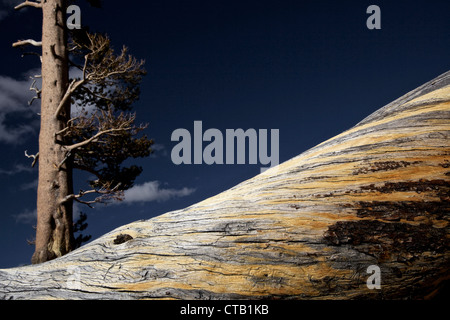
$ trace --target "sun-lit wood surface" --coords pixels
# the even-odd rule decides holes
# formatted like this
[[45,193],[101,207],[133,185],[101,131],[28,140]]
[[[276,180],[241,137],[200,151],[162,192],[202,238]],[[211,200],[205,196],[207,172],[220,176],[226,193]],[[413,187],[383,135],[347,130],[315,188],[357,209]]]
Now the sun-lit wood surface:
[[[0,270],[0,298],[53,299],[241,299],[277,298],[312,299],[391,298],[395,299],[432,297],[443,281],[450,277],[450,201],[450,72],[447,72],[377,111],[349,130],[277,166],[222,193],[187,208],[121,227],[63,257],[40,265]],[[370,275],[366,271],[371,264],[381,268],[381,289],[369,290],[365,282]]]

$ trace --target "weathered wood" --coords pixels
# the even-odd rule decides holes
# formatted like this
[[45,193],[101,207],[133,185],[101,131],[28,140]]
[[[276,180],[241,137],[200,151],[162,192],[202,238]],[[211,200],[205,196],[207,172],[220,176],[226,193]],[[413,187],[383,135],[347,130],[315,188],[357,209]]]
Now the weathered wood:
[[[450,73],[449,71],[379,110],[354,127],[284,163],[215,196],[187,208],[123,226],[63,257],[39,265],[0,270],[0,297],[6,299],[131,299],[154,298],[192,299],[267,298],[314,299],[388,298],[394,299],[431,297],[449,277],[450,211],[450,150],[449,145],[450,123]],[[366,284],[369,265],[377,265],[381,271],[381,289],[370,290]]]

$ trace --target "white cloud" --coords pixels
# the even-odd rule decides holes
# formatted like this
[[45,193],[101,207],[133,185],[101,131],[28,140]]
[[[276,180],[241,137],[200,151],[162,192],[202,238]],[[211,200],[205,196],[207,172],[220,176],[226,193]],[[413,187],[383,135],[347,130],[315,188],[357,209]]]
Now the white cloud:
[[36,222],[37,216],[37,209],[35,209],[31,210],[27,209],[22,212],[18,214],[14,215],[14,217],[17,223],[22,223],[27,224],[31,223]]
[[[37,132],[39,128],[39,116],[36,114],[40,112],[40,99],[35,99],[30,107],[28,103],[35,95],[35,91],[30,91],[30,87],[34,80],[30,78],[41,73],[40,69],[31,69],[23,74],[18,80],[11,77],[0,75],[0,143],[17,144],[22,143],[27,135]],[[78,116],[83,111],[87,111],[90,116],[95,110],[95,105],[89,103],[81,105],[77,100],[72,106],[72,117]],[[70,76],[74,78],[82,76],[82,72],[76,68],[70,68]],[[42,88],[42,82],[40,78],[36,79],[35,87]],[[3,11],[0,9],[0,20]]]
[[16,164],[13,168],[8,170],[0,168],[0,174],[10,175],[14,175],[19,173],[26,172],[28,173],[36,171],[36,169],[32,168],[30,164],[30,166],[26,166],[21,164]]
[[40,101],[36,100],[32,107],[28,106],[28,101],[35,95],[29,89],[32,81],[29,77],[33,74],[35,70],[31,70],[22,76],[22,79],[18,80],[7,76],[0,75],[0,143],[18,144],[24,141],[24,137],[35,132],[39,126],[39,118],[36,114],[40,108]]
[[151,181],[143,184],[139,184],[134,186],[130,189],[125,191],[125,198],[123,202],[128,204],[133,203],[157,201],[157,202],[161,202],[169,200],[173,198],[177,198],[181,197],[188,196],[196,190],[193,188],[189,188],[185,187],[180,189],[162,188],[160,185],[159,181]]
[[152,145],[151,148],[153,151],[153,153],[151,155],[152,158],[155,158],[159,156],[163,156],[164,157],[168,156],[168,154],[167,150],[163,144],[160,144],[156,143]]
[[30,182],[25,183],[20,186],[20,190],[24,191],[29,190],[37,190],[38,184],[38,180],[36,177],[36,179]]
[[156,144],[153,144],[151,148],[156,151],[160,151],[165,149],[165,146],[163,144],[159,144],[155,143]]

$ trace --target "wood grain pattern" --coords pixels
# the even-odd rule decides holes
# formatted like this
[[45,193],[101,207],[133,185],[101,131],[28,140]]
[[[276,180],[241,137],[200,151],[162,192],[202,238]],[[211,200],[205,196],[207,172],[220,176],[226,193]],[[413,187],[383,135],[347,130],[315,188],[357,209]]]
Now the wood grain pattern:
[[[352,128],[281,164],[220,194],[184,209],[170,212],[149,220],[135,222],[116,229],[85,246],[63,257],[40,265],[0,270],[0,298],[11,299],[257,299],[265,298],[312,299],[351,299],[356,298],[379,299],[427,298],[436,293],[443,281],[449,279],[450,245],[450,146],[450,72],[447,72],[377,111]],[[369,290],[366,285],[367,269],[372,264],[381,268],[381,290]]]

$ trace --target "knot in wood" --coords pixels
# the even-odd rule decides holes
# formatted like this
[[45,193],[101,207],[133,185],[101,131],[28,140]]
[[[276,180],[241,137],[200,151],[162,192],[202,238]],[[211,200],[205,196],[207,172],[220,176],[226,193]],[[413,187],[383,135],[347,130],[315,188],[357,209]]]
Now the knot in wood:
[[113,242],[114,244],[118,245],[133,239],[133,237],[127,234],[119,234]]

